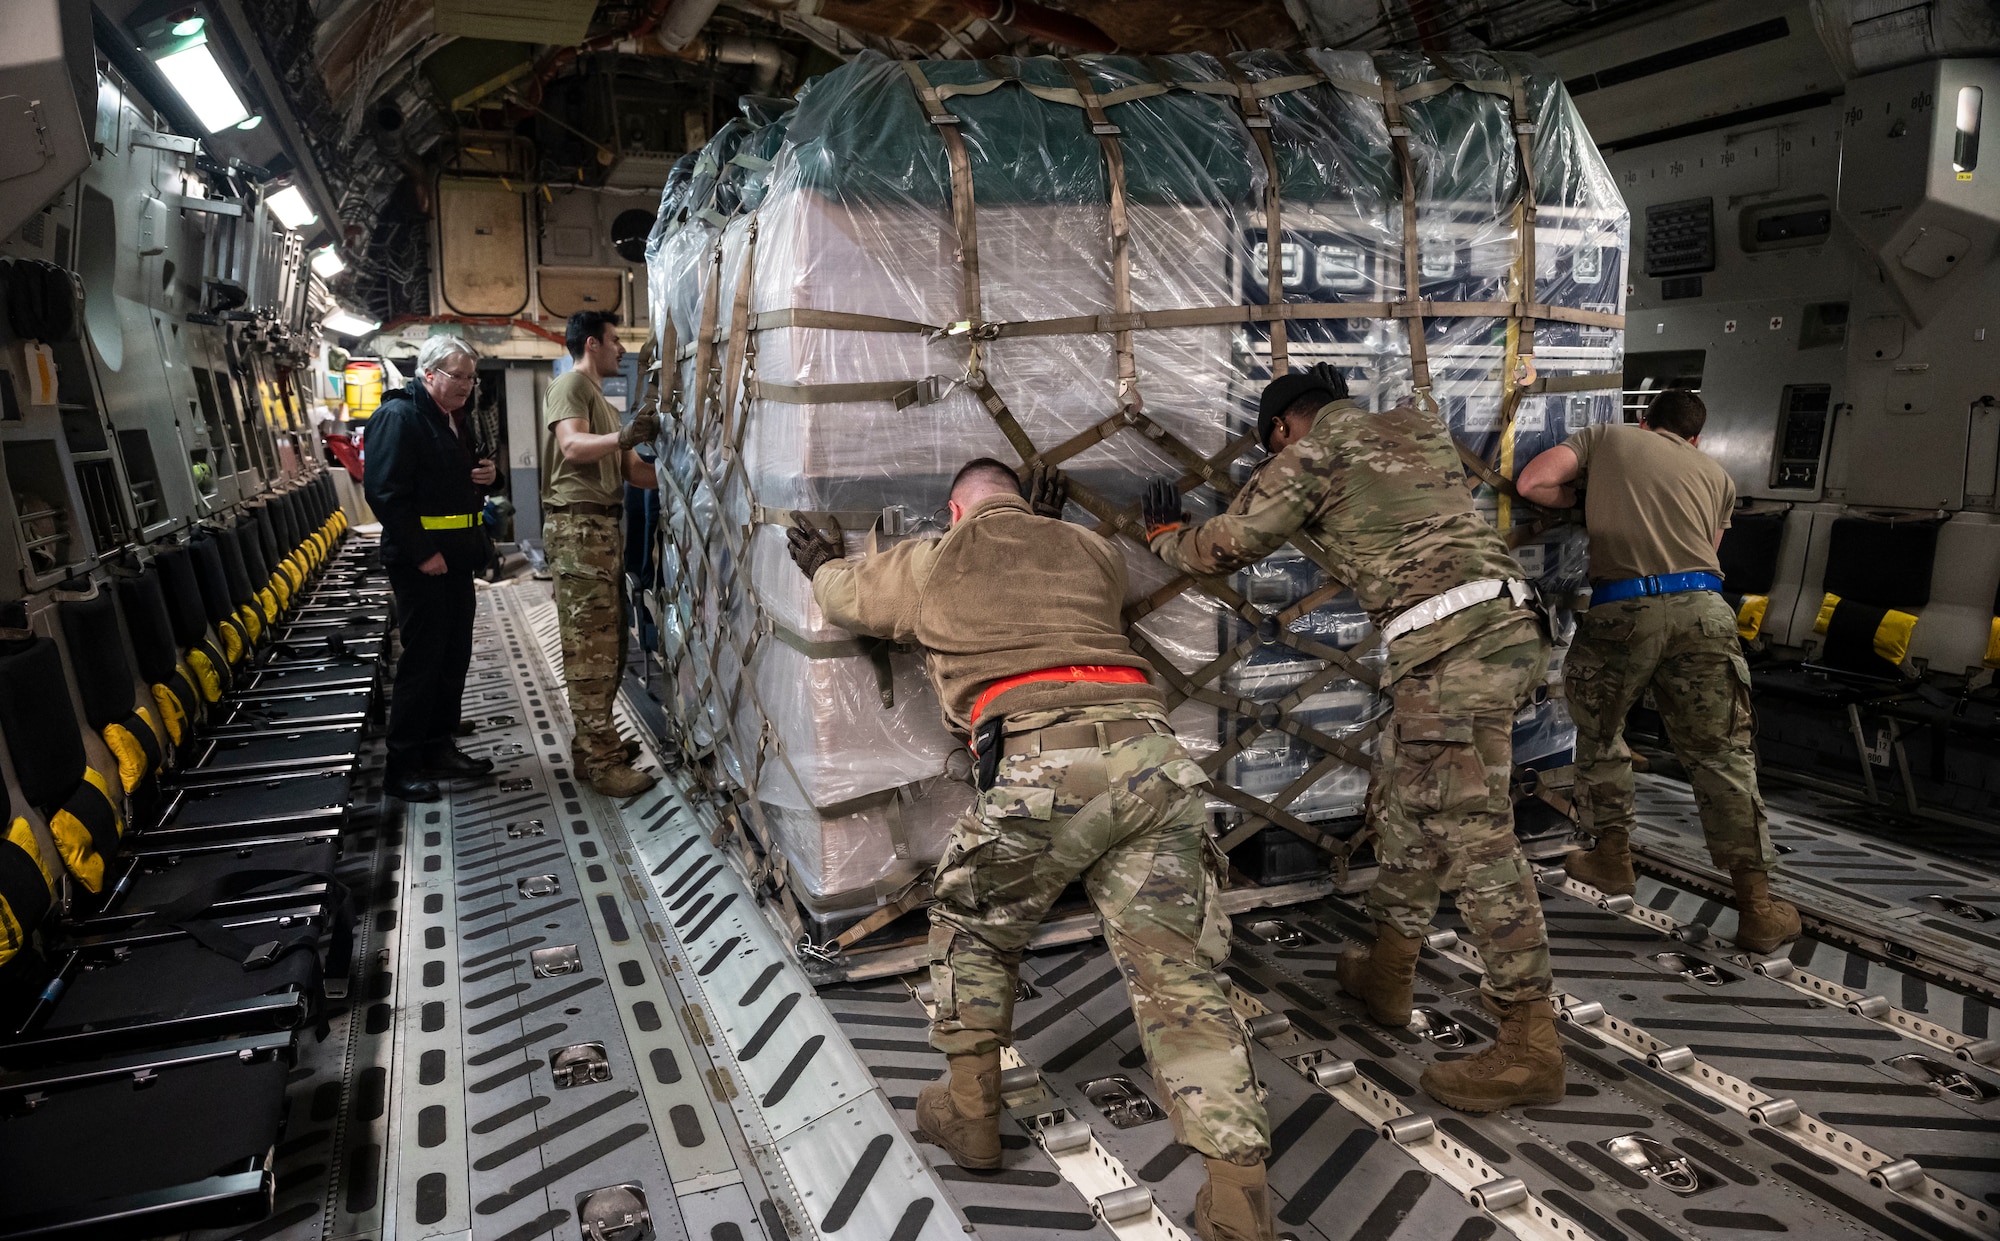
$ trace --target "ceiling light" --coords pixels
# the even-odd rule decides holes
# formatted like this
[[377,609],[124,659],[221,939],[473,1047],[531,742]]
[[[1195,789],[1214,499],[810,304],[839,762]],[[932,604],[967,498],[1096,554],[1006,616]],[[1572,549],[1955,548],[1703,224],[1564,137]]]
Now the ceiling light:
[[322,325],[325,331],[339,335],[353,337],[363,337],[372,333],[380,326],[378,321],[366,319],[342,308],[337,308],[323,318]]
[[337,250],[330,246],[314,253],[310,260],[311,269],[323,278],[329,279],[344,270],[346,265]]
[[242,131],[250,131],[256,129],[262,124],[264,119],[262,114],[253,114],[247,119],[238,124],[236,128]]
[[206,43],[198,42],[156,60],[157,67],[173,86],[207,132],[212,133],[244,121],[250,114]]
[[288,186],[268,196],[265,203],[269,208],[287,228],[297,230],[317,221],[319,217],[312,209],[297,186]]
[[171,32],[174,36],[184,38],[193,36],[202,32],[204,25],[204,20],[199,16],[190,16],[171,26]]

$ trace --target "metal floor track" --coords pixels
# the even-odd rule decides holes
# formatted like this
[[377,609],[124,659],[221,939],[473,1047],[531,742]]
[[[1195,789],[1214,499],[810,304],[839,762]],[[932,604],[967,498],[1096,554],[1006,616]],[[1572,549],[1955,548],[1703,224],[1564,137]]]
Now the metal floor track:
[[[593,1192],[636,1188],[653,1237],[732,1241],[1083,1237],[1186,1241],[1203,1168],[1162,1116],[1118,975],[1100,941],[1031,953],[1024,964],[999,1172],[965,1173],[911,1136],[914,1095],[944,1067],[925,1041],[927,988],[917,974],[815,990],[777,926],[715,844],[709,803],[669,782],[621,806],[595,795],[570,772],[554,615],[545,582],[483,589],[465,714],[479,726],[467,748],[499,763],[496,779],[457,787],[447,802],[357,818],[342,866],[370,903],[359,997],[321,1041],[303,1040],[272,1219],[200,1241],[581,1240]],[[1476,1053],[1494,1033],[1478,1002],[1478,962],[1448,907],[1420,963],[1418,1029],[1380,1029],[1333,984],[1335,958],[1368,931],[1358,900],[1336,897],[1237,917],[1229,974],[1273,1120],[1272,1182],[1281,1233],[1306,1241],[1479,1241],[1506,1233],[1555,1241],[1646,1241],[1783,1234],[1929,1241],[2000,1237],[2000,1085],[1986,1064],[2000,977],[2000,885],[1987,867],[1878,839],[1836,818],[1854,809],[1797,798],[1772,806],[1787,891],[1801,899],[1812,933],[1783,956],[1754,960],[1727,943],[1734,928],[1683,786],[1652,776],[1641,783],[1643,878],[1635,898],[1606,898],[1552,870],[1542,876],[1570,1075],[1562,1103],[1480,1118],[1437,1107],[1415,1085],[1426,1063]],[[642,735],[628,702],[620,726]]]

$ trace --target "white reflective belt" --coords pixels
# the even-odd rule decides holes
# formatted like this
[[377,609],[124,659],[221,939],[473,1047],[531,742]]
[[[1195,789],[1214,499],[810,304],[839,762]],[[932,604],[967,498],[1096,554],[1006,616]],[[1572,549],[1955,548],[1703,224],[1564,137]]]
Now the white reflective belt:
[[1398,615],[1386,624],[1383,631],[1385,641],[1391,641],[1407,633],[1424,628],[1477,604],[1497,598],[1504,593],[1510,595],[1518,606],[1524,604],[1531,598],[1528,582],[1516,579],[1483,579],[1460,585],[1423,601]]

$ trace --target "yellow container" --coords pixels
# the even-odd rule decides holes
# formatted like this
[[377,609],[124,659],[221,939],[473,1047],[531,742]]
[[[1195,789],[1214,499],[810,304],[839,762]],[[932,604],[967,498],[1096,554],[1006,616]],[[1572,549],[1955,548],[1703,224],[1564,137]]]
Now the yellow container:
[[381,403],[384,395],[384,375],[380,364],[370,361],[351,361],[343,373],[344,391],[343,399],[350,419],[359,420],[368,418]]

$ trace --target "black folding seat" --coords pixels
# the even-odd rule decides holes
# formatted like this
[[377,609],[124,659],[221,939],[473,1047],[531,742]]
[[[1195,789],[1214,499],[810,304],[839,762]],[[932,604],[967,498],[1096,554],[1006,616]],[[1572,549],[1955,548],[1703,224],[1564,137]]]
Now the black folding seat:
[[[240,658],[234,665],[212,635],[207,622],[224,623],[233,615],[219,539],[197,537],[184,552],[191,565],[186,573],[168,567],[164,557],[162,578],[178,641],[201,623],[200,641],[188,649],[187,660],[195,666],[203,714],[227,701],[232,704],[312,690],[369,688],[379,672],[373,663],[354,661],[285,664],[269,668],[250,666]],[[167,779],[170,787],[247,774],[352,765],[359,748],[362,724],[350,718],[330,721],[288,721],[281,730],[266,726],[223,729],[197,728],[191,744],[185,745],[183,764]],[[196,599],[183,596],[189,577],[196,583]]]
[[[225,695],[266,697],[311,690],[366,689],[376,682],[380,669],[371,661],[332,656],[288,661],[269,666],[244,666],[239,673],[216,638],[210,636],[209,623],[226,621],[236,609],[229,595],[220,540],[198,536],[185,550],[186,569],[169,568],[163,555],[162,583],[176,619],[176,640],[183,642],[207,703],[219,702]],[[195,641],[187,642],[190,621],[199,621],[201,628]]]
[[1941,519],[1842,517],[1832,524],[1823,583],[1824,595],[1815,632],[1824,636],[1819,662],[1840,671],[1894,681],[1904,679],[1900,668],[1922,609],[1929,601]]
[[[268,642],[282,653],[330,650],[337,654],[379,654],[381,641],[386,640],[391,617],[386,599],[372,606],[357,601],[352,608],[335,611],[320,610],[308,615],[286,615],[279,609],[272,586],[271,550],[275,547],[268,516],[259,505],[242,511],[236,529],[248,578],[253,585],[262,584],[256,595],[258,607],[267,627]],[[372,648],[366,640],[377,639]]]
[[[302,888],[296,873],[286,880],[286,899],[255,901],[253,909],[217,910],[217,901],[253,893],[272,877],[244,865],[233,882],[211,872],[157,890],[160,901],[148,919],[99,933],[64,935],[50,921],[58,880],[100,899],[122,877],[119,800],[108,778],[88,765],[78,724],[69,711],[61,657],[50,639],[34,636],[0,638],[0,738],[4,738],[12,787],[1,809],[10,843],[27,852],[51,899],[20,926],[18,949],[0,969],[0,1067],[68,1060],[169,1043],[296,1027],[317,1013],[321,987],[319,952],[324,935],[345,917],[345,901],[331,882]],[[350,944],[343,932],[328,941],[332,961],[344,981]],[[29,873],[9,853],[24,887]]]
[[1787,511],[1736,513],[1716,552],[1723,572],[1723,596],[1737,615],[1739,636],[1747,642],[1759,636],[1768,610],[1768,595],[1776,579],[1783,536],[1788,517]]
[[1929,602],[1940,520],[1930,517],[1909,518],[1872,515],[1840,517],[1831,524],[1822,583],[1823,594],[1814,632],[1820,635],[1816,652],[1797,668],[1757,673],[1753,687],[1756,692],[1818,705],[1844,708],[1906,693],[1912,680],[1902,668],[1921,609]]
[[[57,608],[88,728],[99,734],[117,760],[117,783],[111,802],[126,802],[126,826],[117,855],[105,853],[103,880],[71,911],[95,930],[128,923],[143,913],[171,905],[196,891],[217,893],[225,903],[246,894],[235,889],[253,887],[268,896],[309,888],[329,892],[338,855],[338,825],[316,825],[299,834],[280,824],[269,825],[261,834],[245,831],[220,841],[191,842],[180,836],[154,840],[149,830],[158,808],[158,770],[162,752],[150,719],[135,699],[135,682],[115,601],[108,589],[92,597],[62,601]],[[64,700],[51,701],[38,725],[51,730],[76,727]],[[260,874],[254,884],[232,883],[226,877],[252,868]]]
[[293,1034],[269,1033],[161,1052],[133,1053],[76,1066],[0,1074],[0,1166],[7,1182],[0,1196],[0,1237],[155,1236],[236,1226],[261,1220],[274,1210],[276,1147],[283,1133],[285,1087],[295,1056]]

